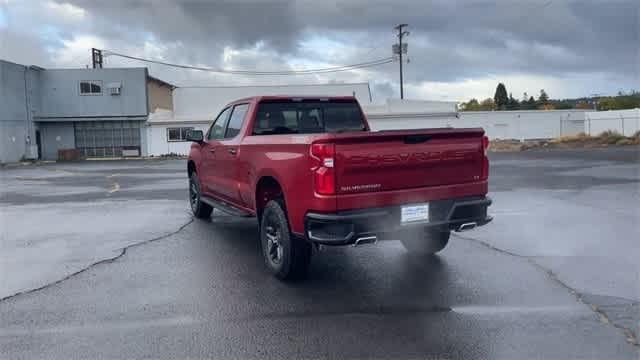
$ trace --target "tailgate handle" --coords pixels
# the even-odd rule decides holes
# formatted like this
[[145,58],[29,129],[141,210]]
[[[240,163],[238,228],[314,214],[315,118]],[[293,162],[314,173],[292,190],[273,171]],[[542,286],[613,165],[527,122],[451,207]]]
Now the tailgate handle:
[[404,137],[404,143],[407,144],[416,144],[423,143],[431,139],[430,136],[426,135],[408,135]]

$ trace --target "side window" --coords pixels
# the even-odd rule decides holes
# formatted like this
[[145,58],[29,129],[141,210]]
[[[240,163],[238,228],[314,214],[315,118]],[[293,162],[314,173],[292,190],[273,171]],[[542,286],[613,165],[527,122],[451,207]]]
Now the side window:
[[183,141],[187,141],[187,133],[195,128],[191,127],[182,127],[180,128],[167,128],[167,141],[172,142]]
[[80,95],[101,95],[102,93],[102,81],[100,80],[83,80],[79,82]]
[[207,138],[208,140],[221,139],[224,137],[224,132],[229,118],[229,114],[231,111],[230,107],[222,111],[214,121],[208,133]]
[[241,105],[236,105],[233,109],[224,138],[228,139],[233,138],[239,133],[244,121],[248,108],[248,104],[239,104]]

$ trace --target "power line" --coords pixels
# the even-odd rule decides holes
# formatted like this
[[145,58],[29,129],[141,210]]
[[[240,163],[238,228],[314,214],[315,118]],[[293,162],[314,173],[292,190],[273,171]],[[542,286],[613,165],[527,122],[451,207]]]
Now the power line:
[[383,65],[394,61],[394,57],[383,58],[355,64],[332,67],[324,68],[301,70],[264,71],[250,70],[238,70],[203,67],[179,64],[133,56],[119,53],[109,50],[102,50],[106,55],[115,56],[150,63],[178,68],[194,70],[227,74],[244,75],[254,75],[258,76],[265,75],[301,75],[320,74],[353,70],[357,69]]

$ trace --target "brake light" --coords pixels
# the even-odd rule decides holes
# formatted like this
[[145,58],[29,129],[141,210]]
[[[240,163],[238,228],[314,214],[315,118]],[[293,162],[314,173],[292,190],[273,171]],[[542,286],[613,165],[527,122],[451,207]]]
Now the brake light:
[[482,140],[482,144],[485,156],[487,155],[487,151],[489,146],[489,140],[488,136],[483,136]]
[[483,180],[487,180],[489,176],[489,162],[487,154],[487,152],[489,145],[489,139],[487,136],[483,136],[482,140],[483,152],[482,162],[481,179]]
[[311,145],[311,156],[312,162],[311,169],[314,173],[314,184],[315,190],[318,194],[327,195],[335,194],[335,171],[334,167],[335,145],[331,143],[315,143]]

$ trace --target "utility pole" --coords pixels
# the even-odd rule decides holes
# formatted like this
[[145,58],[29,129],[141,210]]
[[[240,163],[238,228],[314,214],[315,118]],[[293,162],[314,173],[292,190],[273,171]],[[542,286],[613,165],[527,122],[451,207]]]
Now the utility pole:
[[403,85],[403,53],[407,53],[407,44],[402,42],[403,37],[409,35],[409,31],[405,31],[402,29],[408,26],[408,24],[398,24],[394,29],[398,30],[398,35],[399,43],[393,46],[393,50],[394,54],[398,54],[399,56],[400,83],[400,98],[402,99],[404,98]]
[[102,50],[94,48],[92,48],[92,61],[93,67],[94,69],[99,68],[101,69],[103,66],[103,59]]
[[597,111],[597,103],[601,94],[597,93],[594,93],[590,95],[592,97],[593,101],[593,106],[594,106],[593,110],[596,111]]

